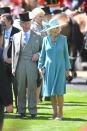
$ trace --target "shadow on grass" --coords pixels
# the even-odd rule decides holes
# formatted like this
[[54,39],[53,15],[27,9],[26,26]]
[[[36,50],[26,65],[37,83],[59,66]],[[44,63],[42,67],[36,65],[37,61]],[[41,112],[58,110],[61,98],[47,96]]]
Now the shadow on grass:
[[74,101],[76,102],[72,101],[68,101],[63,103],[76,103],[87,104],[87,102],[81,101],[83,102],[80,102],[76,101],[78,102]]
[[[31,119],[30,115],[27,113],[26,112],[26,117],[21,118],[16,114],[7,114],[5,115],[5,119],[18,119],[29,120],[49,120],[50,117],[51,119],[52,114],[44,113],[38,113],[37,117],[33,119]],[[66,117],[62,118],[62,121],[81,121],[79,122],[83,121],[81,122],[87,121],[87,119],[79,118],[70,118],[72,117],[68,118],[68,117],[65,118]]]
[[41,109],[52,109],[52,107],[47,107],[43,106],[45,107],[39,106],[36,108]]
[[63,105],[66,106],[87,106],[87,104],[82,104],[74,103],[76,104],[71,103],[67,103]]
[[48,101],[44,102],[43,102],[37,105],[45,106],[43,105],[50,106],[51,105],[51,101],[47,102]]
[[[19,115],[20,114],[11,114],[7,113],[6,115],[5,113],[5,119],[22,119],[27,120],[31,119],[30,114],[28,113],[26,113],[26,116],[21,118]],[[46,120],[50,117],[51,117],[52,114],[50,113],[51,114],[45,113],[38,113],[37,117],[34,119],[42,120]]]
[[61,120],[66,121],[87,121],[87,119],[77,118],[64,118]]
[[70,102],[66,101],[68,102],[64,102],[64,106],[87,106],[87,102],[76,102],[68,101]]
[[[62,118],[62,121],[87,121],[87,119],[77,118]],[[51,118],[51,116],[39,116],[38,115],[37,120],[51,120],[48,118]]]

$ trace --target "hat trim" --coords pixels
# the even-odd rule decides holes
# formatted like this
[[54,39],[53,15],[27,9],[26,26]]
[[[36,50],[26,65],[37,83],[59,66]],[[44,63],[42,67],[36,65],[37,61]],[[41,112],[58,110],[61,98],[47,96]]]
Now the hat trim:
[[50,27],[47,28],[42,30],[41,32],[49,31],[50,30],[55,28],[60,27],[66,24],[66,23],[62,24],[61,24]]
[[22,21],[24,20],[19,20],[19,22],[27,22],[33,20],[31,19],[27,20]]
[[65,24],[61,24],[59,25],[58,25],[50,27],[47,29],[45,30],[50,30],[55,28],[60,27]]

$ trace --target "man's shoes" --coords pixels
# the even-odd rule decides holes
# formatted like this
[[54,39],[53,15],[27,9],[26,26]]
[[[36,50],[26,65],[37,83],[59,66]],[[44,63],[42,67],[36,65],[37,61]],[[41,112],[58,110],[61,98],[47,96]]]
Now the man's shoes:
[[50,97],[45,97],[45,101],[50,101]]
[[36,114],[31,114],[31,119],[32,119],[36,118]]
[[[6,113],[10,113],[6,111],[5,111],[3,112]],[[10,112],[11,113],[14,113],[12,112],[14,111]]]
[[26,114],[25,113],[21,113],[18,115],[20,119],[21,118],[22,118],[26,116]]

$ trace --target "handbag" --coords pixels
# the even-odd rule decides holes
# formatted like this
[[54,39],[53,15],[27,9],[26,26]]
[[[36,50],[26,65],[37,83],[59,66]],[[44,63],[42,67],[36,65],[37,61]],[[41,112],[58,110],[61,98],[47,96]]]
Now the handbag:
[[70,83],[72,81],[73,77],[69,75],[66,77],[67,82]]

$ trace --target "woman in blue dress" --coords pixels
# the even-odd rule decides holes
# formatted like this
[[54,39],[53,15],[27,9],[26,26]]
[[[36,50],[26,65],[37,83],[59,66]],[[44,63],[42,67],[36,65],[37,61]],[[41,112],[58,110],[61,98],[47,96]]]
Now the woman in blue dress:
[[58,20],[56,19],[51,19],[49,22],[49,28],[48,28],[44,31],[47,31],[49,33],[47,37],[44,37],[43,42],[42,48],[38,64],[39,71],[41,75],[42,77],[43,75],[43,81],[42,92],[43,96],[50,96],[51,98],[53,110],[53,118],[56,119],[61,119],[63,116],[63,111],[64,95],[66,92],[66,75],[69,75],[69,69],[71,68],[69,59],[67,43],[67,38],[63,35],[60,34],[61,28],[62,25],[63,27],[63,24],[60,24]]

